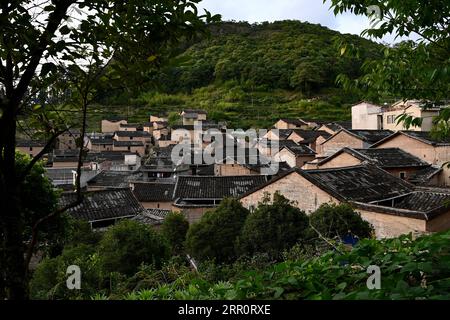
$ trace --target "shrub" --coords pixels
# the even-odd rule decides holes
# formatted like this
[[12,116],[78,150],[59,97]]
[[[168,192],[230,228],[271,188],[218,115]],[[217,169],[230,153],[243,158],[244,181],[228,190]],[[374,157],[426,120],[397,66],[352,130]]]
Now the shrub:
[[310,224],[325,237],[330,238],[336,238],[343,239],[349,232],[353,235],[359,238],[369,238],[373,235],[374,229],[368,222],[362,219],[359,213],[355,212],[351,206],[347,204],[336,205],[334,204],[323,204],[321,207],[310,215]]
[[189,228],[189,223],[183,214],[172,212],[166,218],[162,226],[162,233],[164,237],[168,240],[172,250],[172,254],[177,255],[183,253],[184,249],[184,245],[186,238],[187,232]]
[[205,213],[198,223],[191,225],[188,232],[186,245],[188,250],[191,255],[200,261],[213,260],[218,263],[231,262],[237,258],[235,244],[247,216],[249,212],[241,204],[237,199],[224,199],[219,206],[215,210]]
[[100,243],[99,251],[102,263],[102,267],[105,272],[118,272],[127,275],[132,275],[137,272],[141,264],[154,264],[158,269],[168,257],[170,249],[167,241],[150,227],[134,221],[127,220],[123,220],[108,230],[104,235]]
[[91,228],[90,224],[88,222],[70,217],[68,217],[67,238],[65,242],[65,246],[76,246],[82,244],[92,245],[96,245],[100,242],[102,233],[98,232],[94,232]]
[[292,205],[289,200],[275,192],[273,203],[269,205],[269,199],[267,198],[262,202],[254,212],[249,215],[243,228],[241,237],[239,241],[240,252],[251,257],[257,253],[266,253],[273,258],[278,259],[283,251],[290,248],[306,238],[309,222],[307,215],[302,211]]
[[[64,249],[61,255],[55,258],[45,258],[38,266],[33,275],[30,285],[30,295],[32,299],[86,299],[101,290],[102,286],[102,278],[99,260],[94,247],[89,245],[82,244],[78,246]],[[80,267],[81,273],[81,290],[70,290],[67,288],[66,281],[68,278],[67,269],[71,264]]]

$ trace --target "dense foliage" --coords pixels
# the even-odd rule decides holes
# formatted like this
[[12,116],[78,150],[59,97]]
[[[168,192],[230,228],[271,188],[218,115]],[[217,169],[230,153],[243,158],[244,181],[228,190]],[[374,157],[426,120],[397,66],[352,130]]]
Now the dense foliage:
[[309,219],[305,212],[293,206],[289,200],[275,192],[272,203],[268,197],[259,205],[257,209],[248,216],[243,227],[241,236],[239,239],[239,244],[240,250],[242,255],[252,256],[263,253],[274,259],[278,259],[283,251],[290,248],[300,242],[305,241],[308,236]]
[[107,272],[118,272],[127,275],[135,274],[141,264],[153,264],[159,268],[169,256],[169,246],[166,240],[157,233],[151,228],[140,223],[128,220],[124,220],[109,229],[104,235],[100,243],[99,248],[101,255],[102,268]]
[[358,43],[364,54],[358,59],[348,59],[340,57],[339,53],[336,49],[333,41],[338,37],[339,33],[318,25],[296,21],[280,21],[272,23],[251,24],[245,23],[224,22],[210,26],[212,34],[210,38],[192,46],[177,58],[178,63],[173,67],[166,68],[162,76],[165,92],[187,91],[209,85],[213,82],[225,82],[231,80],[235,80],[241,83],[251,83],[256,86],[264,86],[268,89],[281,89],[301,91],[306,94],[316,93],[322,88],[333,87],[337,75],[344,72],[351,78],[361,76],[360,67],[364,58],[374,58],[379,47],[367,40],[354,36],[347,35],[342,37],[351,39]]
[[[24,224],[23,242],[29,241],[31,237],[33,227],[38,220],[46,216],[57,207],[58,192],[54,190],[51,182],[44,174],[45,170],[42,162],[35,165],[22,183],[20,192],[21,210],[21,214]],[[42,242],[51,245],[43,247],[52,255],[60,254],[64,244],[63,241],[66,232],[67,220],[66,216],[56,216],[46,222],[39,231],[39,236]],[[16,152],[16,160],[17,172],[20,174],[29,164],[31,160],[29,156],[20,152]]]
[[[373,299],[394,300],[450,299],[450,254],[449,250],[450,232],[421,237],[415,240],[409,235],[387,240],[362,240],[352,251],[331,251],[317,258],[295,261],[287,261],[267,267],[264,271],[256,270],[243,273],[234,281],[209,282],[200,276],[188,283],[176,282],[156,288],[126,295],[125,299],[293,299],[311,299],[315,300],[330,299]],[[372,264],[381,268],[381,290],[368,290],[367,281],[370,275],[367,270]]]
[[184,252],[184,248],[186,237],[189,227],[189,223],[183,214],[176,212],[171,212],[165,219],[162,228],[162,234],[168,241],[171,247],[172,253],[174,255],[181,254]]
[[193,224],[188,231],[186,244],[188,252],[195,258],[200,261],[213,260],[217,263],[221,263],[233,261],[237,258],[236,245],[237,240],[240,235],[241,230],[249,213],[237,199],[224,199],[217,209],[205,213],[198,223]]
[[[98,102],[108,105],[113,104],[117,105],[115,112],[123,115],[125,110],[131,121],[145,121],[149,113],[179,111],[184,108],[200,108],[208,110],[210,119],[218,121],[227,121],[234,128],[268,127],[279,117],[303,117],[330,120],[347,120],[350,116],[348,105],[358,101],[358,96],[340,92],[335,83],[336,75],[343,73],[351,80],[363,75],[360,68],[365,59],[375,60],[381,55],[383,46],[353,35],[342,35],[323,26],[295,21],[280,21],[272,23],[250,24],[243,22],[222,22],[210,26],[211,36],[201,41],[188,46],[171,64],[154,77],[159,86],[150,88],[139,96],[123,94],[118,96],[109,90]],[[342,41],[351,41],[360,51],[360,57],[351,57],[341,56],[336,45]],[[98,112],[103,114],[112,110],[99,107]],[[130,110],[121,106],[131,104],[136,106]]]
[[364,238],[369,238],[373,235],[374,231],[373,227],[366,221],[362,219],[360,214],[353,210],[351,206],[347,204],[336,205],[334,204],[323,204],[322,206],[310,215],[310,224],[325,237],[331,239],[342,239],[350,233],[355,236],[361,239]]
[[[369,28],[362,33],[378,38],[391,34],[398,36],[415,36],[419,38],[415,41],[407,41],[394,46],[384,48],[382,59],[374,60],[368,59],[363,63],[362,71],[365,75],[354,81],[344,74],[339,75],[339,82],[347,89],[352,92],[358,91],[366,98],[375,101],[381,101],[389,97],[405,99],[416,99],[422,101],[425,107],[448,100],[448,95],[450,91],[450,31],[450,3],[446,0],[429,1],[425,0],[363,0],[331,0],[335,15],[348,12],[370,16],[373,22]],[[437,136],[448,136],[450,112],[443,112],[440,116],[435,119]],[[408,114],[404,114],[396,120],[403,123],[407,127],[421,125],[422,119]],[[341,52],[350,57],[359,55],[359,49],[350,42],[342,44]]]

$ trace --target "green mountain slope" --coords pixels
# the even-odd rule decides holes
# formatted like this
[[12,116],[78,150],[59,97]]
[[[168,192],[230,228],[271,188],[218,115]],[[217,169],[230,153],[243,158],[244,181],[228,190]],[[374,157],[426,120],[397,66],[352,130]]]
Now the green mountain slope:
[[[267,127],[280,117],[300,117],[330,120],[342,120],[350,118],[349,106],[358,100],[358,97],[345,94],[335,84],[336,76],[342,72],[353,78],[360,76],[360,66],[366,58],[376,59],[381,52],[382,46],[357,36],[341,34],[321,26],[297,21],[282,21],[252,25],[247,23],[225,22],[211,26],[211,36],[191,46],[172,61],[169,67],[164,68],[156,78],[158,89],[149,90],[132,99],[123,96],[106,99],[108,104],[118,103],[135,105],[130,114],[130,120],[140,121],[150,113],[179,111],[184,108],[202,108],[209,111],[211,119],[228,121],[232,127]],[[342,58],[335,42],[343,39],[353,44],[359,51],[359,59]]]

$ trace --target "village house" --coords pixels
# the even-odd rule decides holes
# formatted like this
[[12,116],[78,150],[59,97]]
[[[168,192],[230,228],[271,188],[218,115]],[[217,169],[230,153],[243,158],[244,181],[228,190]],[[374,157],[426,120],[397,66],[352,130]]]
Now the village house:
[[123,123],[122,122],[119,126],[119,130],[117,131],[135,131],[133,132],[139,131],[143,131],[143,126],[139,124]]
[[138,200],[144,208],[149,209],[157,209],[172,210],[172,200],[175,183],[159,182],[131,182],[130,187],[133,193]]
[[141,157],[138,153],[134,153],[125,151],[105,151],[101,152],[89,152],[86,157],[86,162],[90,162],[91,168],[96,168],[100,170],[121,171],[136,171],[140,168],[141,164]]
[[39,154],[43,150],[45,146],[45,142],[30,140],[18,140],[16,143],[16,149],[21,152],[30,156],[30,158],[33,158]]
[[410,131],[430,131],[433,126],[433,121],[435,117],[439,115],[441,110],[444,106],[428,105],[416,100],[401,100],[389,106],[386,104],[383,106],[376,105],[366,102],[360,103],[352,107],[352,129],[365,130],[391,130],[396,131],[405,129],[404,123],[398,123],[398,117],[405,114],[414,118],[422,118],[423,120],[421,127],[411,127]]
[[78,148],[77,144],[77,140],[80,138],[81,134],[79,130],[72,129],[70,130],[65,132],[58,136],[56,140],[56,149],[61,150],[73,150]]
[[[75,149],[64,150],[56,149],[49,155],[48,164],[49,165],[54,168],[75,168],[78,166],[79,154],[79,150]],[[82,159],[82,167],[89,167],[89,164]]]
[[131,220],[150,226],[158,231],[162,225],[167,217],[171,212],[170,210],[158,209],[146,209],[146,210],[135,216],[135,217],[131,218]]
[[252,190],[241,196],[240,200],[245,207],[251,210],[255,209],[266,196],[278,192],[293,202],[295,206],[309,214],[316,210],[324,203],[349,203],[360,213],[362,217],[373,225],[378,238],[394,237],[412,232],[417,234],[442,231],[450,229],[450,208],[444,204],[450,200],[450,194],[448,190],[427,188],[416,188],[411,184],[390,174],[370,163],[351,167],[314,170],[307,170],[295,169]]
[[294,146],[298,145],[297,143],[291,140],[272,140],[262,139],[256,143],[256,150],[257,150],[263,155],[267,157],[271,157],[275,155],[277,153],[285,146]]
[[279,121],[274,124],[274,128],[279,129],[302,129],[306,130],[310,128],[308,124],[308,123],[305,122],[299,119],[280,119]]
[[199,110],[187,109],[182,111],[180,115],[181,115],[183,123],[183,125],[193,125],[197,121],[206,121],[207,119],[207,112],[203,110]]
[[294,129],[291,134],[286,138],[299,144],[303,144],[308,145],[311,149],[315,151],[318,145],[319,145],[332,136],[327,131],[319,130],[304,130]]
[[442,175],[441,186],[450,186],[450,168],[446,165],[450,160],[450,139],[439,139],[433,138],[429,132],[409,131],[399,131],[394,134],[381,140],[370,148],[400,148],[413,155],[435,166],[442,167]]
[[357,130],[383,130],[383,107],[378,105],[373,104],[364,101],[352,107],[352,129]]
[[331,135],[333,135],[342,129],[346,129],[349,130],[353,129],[352,126],[352,121],[337,121],[339,122],[334,122],[322,124],[317,130],[318,131],[324,131]]
[[149,122],[153,123],[154,122],[168,122],[168,119],[167,114],[160,114],[158,115],[150,115],[149,120]]
[[267,176],[253,175],[251,176],[229,176],[225,177],[205,176],[182,176],[178,177],[175,187],[174,193],[172,211],[183,212],[190,223],[197,222],[203,215],[207,211],[217,207],[224,198],[237,197],[253,189],[267,181]]
[[[345,167],[353,166],[368,162],[381,168],[393,175],[409,182],[421,184],[438,186],[440,175],[442,169],[438,167],[434,167],[417,157],[399,148],[362,149],[343,148],[332,156],[324,159],[317,163],[317,169],[323,169]],[[424,172],[428,172],[429,181],[424,181],[418,177],[422,177]],[[434,169],[434,174],[431,173]]]
[[393,132],[389,130],[352,130],[342,129],[316,147],[316,152],[318,153],[318,157],[326,157],[331,155],[335,153],[345,147],[357,149],[363,149],[368,148],[372,145],[381,140],[393,134]]
[[[130,219],[146,211],[140,204],[129,188],[116,189],[112,189],[89,192],[84,195],[82,203],[73,208],[67,210],[67,213],[74,218],[86,221],[90,224],[92,229],[101,229],[110,226],[123,219]],[[59,202],[59,207],[64,207],[76,201],[77,197],[76,193],[63,193]]]
[[306,145],[286,145],[281,148],[279,152],[274,155],[274,160],[278,162],[285,162],[292,168],[296,167],[300,168],[304,166],[306,163],[315,159],[316,153],[311,148]]
[[169,138],[169,132],[170,134],[169,128],[163,127],[165,128],[153,129],[152,134],[155,141],[156,142],[160,140],[172,140],[170,139]]
[[123,142],[128,141],[140,141],[145,145],[149,145],[151,142],[151,136],[148,132],[142,131],[118,131],[114,133],[113,139],[117,141]]
[[116,117],[112,117],[108,119],[103,119],[101,122],[101,132],[104,133],[113,133],[117,131],[120,131],[120,125],[126,124],[128,123],[127,120],[121,119]]
[[[77,174],[77,167],[73,168],[45,168],[45,175],[51,182],[54,187],[67,191],[73,191],[75,190]],[[98,171],[87,168],[82,168],[81,171],[80,185],[81,189],[86,188],[87,182],[97,175]]]
[[301,122],[306,123],[308,127],[307,128],[312,130],[316,130],[322,126],[322,125],[326,123],[326,121],[319,120],[315,120],[302,118],[298,120],[303,121]]
[[138,172],[116,171],[112,171],[106,170],[100,172],[94,177],[87,182],[87,190],[90,191],[102,190],[118,188],[128,188],[131,182],[136,181],[142,178],[142,173]]
[[137,153],[142,156],[146,154],[146,147],[142,141],[120,141],[114,140],[113,143],[113,151],[126,151],[134,153]]
[[271,129],[261,138],[268,140],[287,140],[293,131],[293,129]]
[[96,134],[92,135],[89,137],[90,143],[90,151],[96,152],[111,151],[113,150],[113,136],[112,132],[107,134]]
[[412,100],[406,101],[400,101],[387,108],[383,109],[383,128],[396,131],[406,129],[403,123],[398,123],[397,118],[402,115],[405,114],[414,118],[422,118],[423,120],[421,126],[419,127],[412,126],[409,130],[414,131],[430,131],[433,126],[433,121],[435,117],[439,116],[442,106],[433,106],[435,105],[427,106],[423,105],[420,101]]

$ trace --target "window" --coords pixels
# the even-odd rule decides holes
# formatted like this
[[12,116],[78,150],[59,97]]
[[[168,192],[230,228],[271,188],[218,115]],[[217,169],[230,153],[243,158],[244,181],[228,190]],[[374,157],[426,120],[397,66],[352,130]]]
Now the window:
[[131,149],[131,147],[129,146],[127,148],[129,152]]
[[394,124],[395,122],[395,115],[388,115],[387,118],[387,123],[390,124]]
[[406,172],[400,172],[400,178],[404,180],[406,180]]
[[33,147],[29,147],[29,151],[33,151]]

